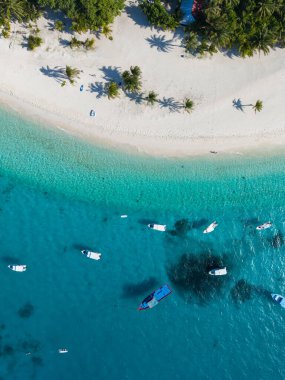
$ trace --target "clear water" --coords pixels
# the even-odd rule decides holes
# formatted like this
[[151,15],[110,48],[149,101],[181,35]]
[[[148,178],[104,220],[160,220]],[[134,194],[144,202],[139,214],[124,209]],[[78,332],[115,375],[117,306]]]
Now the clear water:
[[[0,117],[1,136],[0,143],[0,236],[1,240],[0,261],[1,290],[0,295],[0,379],[72,379],[166,379],[283,379],[285,375],[284,354],[285,329],[284,324],[285,310],[271,300],[270,291],[285,295],[285,241],[283,237],[285,220],[284,157],[237,157],[224,159],[218,155],[206,159],[184,160],[155,159],[132,156],[87,145],[63,134],[43,129],[1,110]],[[169,283],[174,293],[152,310],[137,312],[137,306],[146,295],[164,283]],[[229,274],[223,278],[213,278],[205,275],[207,265],[213,260],[227,265]],[[102,252],[102,260],[98,262],[89,260],[79,253],[81,248],[89,248]],[[146,229],[148,221],[168,224],[169,230],[166,234]],[[14,273],[6,267],[14,262],[28,264],[27,273]],[[268,220],[275,222],[273,228],[262,232],[255,231],[255,226]],[[204,235],[201,231],[215,219],[220,224],[212,234]],[[70,351],[65,355],[56,354],[59,347],[67,347]],[[240,280],[241,290],[234,292],[233,288]],[[129,214],[128,219],[121,219],[119,214]]]

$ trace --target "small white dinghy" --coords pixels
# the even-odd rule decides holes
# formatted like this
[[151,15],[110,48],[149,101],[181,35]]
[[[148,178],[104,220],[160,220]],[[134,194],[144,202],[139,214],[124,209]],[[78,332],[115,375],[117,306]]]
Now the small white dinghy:
[[203,232],[205,234],[213,232],[218,225],[219,224],[215,221],[209,225]]
[[285,308],[285,297],[282,296],[277,294],[271,294],[271,296],[275,302],[278,302],[276,303],[280,304],[281,307]]
[[126,214],[124,214],[119,217],[123,218],[127,218],[129,216]]
[[14,271],[18,272],[22,272],[26,271],[27,267],[26,265],[8,265],[8,268]]
[[65,348],[60,348],[59,350],[58,348],[58,353],[61,354],[68,353],[68,350]]
[[263,224],[256,227],[256,230],[264,230],[269,228],[273,225],[272,224],[271,222],[267,222]]
[[148,227],[151,229],[159,231],[166,231],[166,225],[154,224],[148,224]]
[[225,275],[227,274],[227,270],[226,267],[222,267],[224,268],[215,268],[211,270],[208,272],[210,275],[219,276]]
[[86,250],[82,250],[81,253],[87,257],[91,259],[98,260],[100,260],[101,253],[98,253]]

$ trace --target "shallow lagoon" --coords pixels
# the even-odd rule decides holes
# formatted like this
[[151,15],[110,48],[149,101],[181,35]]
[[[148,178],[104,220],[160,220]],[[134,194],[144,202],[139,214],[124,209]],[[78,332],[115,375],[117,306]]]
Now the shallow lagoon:
[[[237,156],[224,158],[213,154],[206,159],[155,159],[133,156],[92,146],[59,132],[42,129],[1,110],[0,168],[1,276],[1,339],[0,376],[4,379],[139,379],[244,379],[250,377],[254,379],[284,378],[284,311],[270,299],[270,291],[285,294],[284,275],[284,203],[284,157]],[[137,306],[146,295],[166,281],[173,289],[173,294],[152,310],[137,312]],[[209,260],[223,260],[230,274],[224,279],[208,278],[204,272]],[[79,251],[86,247],[102,252],[102,261],[94,262],[83,257]],[[170,232],[162,233],[148,230],[145,225],[150,221],[167,224]],[[12,261],[28,264],[27,273],[15,273],[6,268]],[[202,229],[215,218],[220,224],[213,234],[203,236]],[[258,233],[254,226],[268,220],[274,221],[274,228]],[[66,346],[70,352],[59,356],[56,350]],[[128,219],[121,219],[119,214],[129,214]]]

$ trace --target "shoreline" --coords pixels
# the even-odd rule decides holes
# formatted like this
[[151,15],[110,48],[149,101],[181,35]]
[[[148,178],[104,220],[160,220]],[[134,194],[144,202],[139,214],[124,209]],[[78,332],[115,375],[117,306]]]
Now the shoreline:
[[[101,136],[97,136],[81,133],[72,125],[78,121],[72,119],[63,121],[62,116],[49,112],[49,118],[45,114],[46,110],[39,108],[34,105],[28,103],[22,99],[18,99],[12,94],[5,93],[0,88],[0,107],[6,112],[11,113],[24,120],[48,129],[55,132],[60,131],[83,142],[93,146],[115,151],[119,153],[126,153],[129,155],[151,158],[180,159],[185,159],[206,158],[212,156],[223,158],[243,157],[260,157],[266,155],[272,156],[285,154],[282,150],[285,143],[285,137],[280,143],[280,136],[277,140],[275,137],[269,145],[268,138],[263,135],[263,145],[257,146],[243,146],[236,143],[237,137],[234,138],[235,144],[231,147],[217,151],[210,150],[211,142],[205,149],[205,141],[207,137],[201,138],[203,143],[203,152],[201,149],[201,142],[197,139],[196,144],[198,145],[197,150],[188,154],[182,150],[177,151],[177,146],[174,147],[174,152],[168,149],[164,149],[156,150],[154,145],[153,150],[145,149],[122,142],[118,143],[115,141]],[[222,146],[225,142],[224,137],[219,142]],[[214,140],[217,147],[217,141]],[[243,137],[239,137],[240,141]]]
[[[55,36],[66,37],[64,33],[57,33],[46,28],[48,20],[43,18],[38,22],[45,44],[34,52],[28,51],[21,46],[16,34],[7,40],[0,39],[0,47],[3,51],[3,58],[0,63],[0,68],[3,75],[0,81],[0,104],[26,119],[45,126],[58,129],[93,144],[133,154],[154,157],[181,158],[206,156],[215,151],[222,155],[252,155],[282,149],[285,143],[285,111],[283,105],[285,98],[283,89],[285,84],[285,50],[272,51],[269,55],[244,59],[237,57],[231,59],[218,54],[211,58],[200,59],[191,57],[181,58],[183,51],[180,40],[169,32],[159,32],[144,25],[143,15],[139,14],[141,26],[125,11],[113,24],[114,42],[103,38],[96,40],[96,50],[90,52],[74,51],[69,48],[60,46]],[[145,104],[138,104],[122,93],[119,99],[110,100],[100,93],[106,82],[107,77],[119,78],[117,74],[137,63],[142,68],[143,89],[147,91],[152,90],[159,92],[160,103],[152,107]],[[64,67],[66,63],[83,71],[80,80],[73,86],[67,84],[63,89],[53,77],[41,73],[42,68]],[[264,110],[255,114],[251,107],[245,108],[244,112],[233,108],[232,99],[242,99],[243,103],[253,102],[261,98],[264,102]],[[151,47],[146,40],[160,38],[160,41],[169,41],[170,51],[161,53],[157,47]],[[190,115],[181,109],[181,101],[186,97],[193,98],[196,107]],[[96,109],[96,118],[89,117],[90,109]],[[13,25],[14,33],[24,28],[18,25]],[[79,92],[80,84],[84,84],[84,93]]]

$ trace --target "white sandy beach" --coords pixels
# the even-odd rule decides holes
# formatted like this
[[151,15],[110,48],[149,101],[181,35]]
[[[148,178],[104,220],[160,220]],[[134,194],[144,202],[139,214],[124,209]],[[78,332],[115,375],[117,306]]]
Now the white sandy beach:
[[[94,51],[73,50],[58,41],[70,40],[73,35],[50,30],[48,24],[50,20],[40,19],[37,24],[44,42],[42,46],[33,52],[22,46],[24,36],[18,32],[29,34],[29,30],[13,24],[10,39],[0,38],[0,102],[11,107],[23,115],[56,126],[90,141],[155,155],[178,156],[207,154],[212,151],[236,153],[253,149],[282,147],[285,141],[285,49],[273,51],[268,56],[258,55],[250,59],[232,58],[219,54],[209,58],[198,59],[185,54],[179,35],[150,28],[140,10],[130,5],[112,26],[114,40],[110,41],[102,35],[97,41]],[[131,66],[138,65],[142,71],[144,93],[154,89],[162,101],[152,107],[144,103],[138,104],[122,93],[119,99],[110,100],[101,91],[108,78],[120,82],[118,74]],[[64,88],[49,70],[60,68],[68,65],[83,70],[74,87],[68,83]],[[242,111],[233,107],[233,99],[240,99],[243,104],[255,103],[258,98],[263,101],[264,109],[256,115],[249,105]],[[195,110],[190,115],[179,106],[185,97],[193,99],[195,103]],[[96,117],[89,117],[90,109],[96,110]],[[77,35],[83,41],[87,36]],[[85,91],[78,90],[83,83]]]

